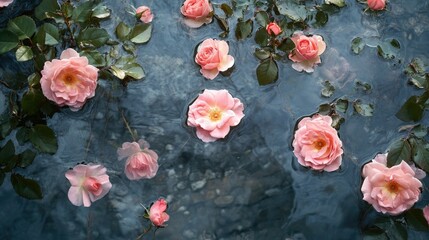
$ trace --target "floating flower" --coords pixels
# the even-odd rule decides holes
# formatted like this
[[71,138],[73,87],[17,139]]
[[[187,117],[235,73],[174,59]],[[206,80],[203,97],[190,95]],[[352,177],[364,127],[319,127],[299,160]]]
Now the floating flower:
[[361,189],[363,195],[363,199],[373,206],[376,211],[393,215],[397,215],[412,207],[419,199],[422,184],[415,176],[414,170],[404,161],[397,165],[390,167],[390,168],[386,166],[387,158],[387,154],[378,154],[372,161],[364,166],[362,172],[364,179]]
[[157,227],[164,227],[164,223],[168,221],[169,219],[169,215],[165,212],[167,208],[167,202],[162,197],[153,203],[149,211],[149,218],[152,223]]
[[145,23],[149,23],[153,21],[154,15],[152,13],[150,8],[146,6],[141,6],[136,9],[136,16],[139,17],[140,20]]
[[326,45],[321,36],[317,35],[308,36],[304,35],[301,31],[297,31],[292,35],[291,40],[295,43],[295,48],[289,55],[289,59],[293,61],[292,67],[296,70],[300,72],[304,70],[309,73],[314,71],[314,67],[321,62],[320,55],[326,50]]
[[227,90],[210,90],[206,89],[203,93],[199,94],[198,98],[189,106],[188,114],[187,125],[192,127],[196,127],[196,133],[198,138],[205,142],[212,142],[224,137],[230,132],[230,127],[238,125],[244,116],[243,112],[244,108],[240,100],[231,96]]
[[186,17],[185,21],[184,21],[186,25],[192,28],[196,28],[200,27],[204,24],[209,24],[212,20],[212,15],[213,9],[211,3],[207,0],[186,0],[183,4],[181,8],[181,13]]
[[282,32],[282,30],[278,25],[277,23],[273,22],[269,23],[266,27],[266,29],[268,34],[277,36],[278,35]]
[[73,169],[66,172],[65,176],[70,182],[72,186],[70,188],[68,192],[68,197],[71,203],[76,206],[81,206],[82,204],[86,207],[90,207],[91,203],[102,198],[108,193],[112,186],[109,180],[109,177],[106,173],[106,168],[101,165],[97,164],[93,165],[94,164],[83,165],[85,164],[78,164]]
[[144,178],[148,179],[153,178],[156,174],[158,170],[158,157],[157,153],[149,149],[149,144],[142,139],[138,142],[126,142],[122,144],[122,148],[118,148],[117,152],[119,160],[127,158],[125,165],[125,173],[128,179],[133,180],[138,180]]
[[337,131],[331,126],[332,122],[332,118],[328,116],[324,116],[316,114],[311,117],[304,117],[298,124],[298,128],[295,133],[293,143],[294,153],[297,158],[299,163],[303,166],[313,168],[311,169],[322,171],[322,170],[330,172],[338,169],[341,165],[343,152],[342,147],[342,143],[337,134]]
[[14,0],[0,0],[0,9],[2,7],[6,7],[11,4]]
[[372,10],[378,11],[379,10],[383,10],[385,8],[386,0],[367,0],[368,7]]
[[423,214],[429,226],[429,205],[428,205],[424,207],[423,210]]
[[201,66],[201,74],[206,78],[212,80],[218,75],[220,71],[226,71],[234,65],[234,58],[230,55],[228,55],[229,47],[226,41],[220,40],[210,39],[206,39],[198,46],[197,53],[195,57],[195,62]]
[[45,62],[43,70],[41,71],[42,77],[40,82],[43,93],[49,100],[53,101],[60,106],[69,106],[72,111],[77,111],[85,104],[86,100],[94,96],[97,84],[98,73],[98,69],[93,66],[88,64],[88,59],[85,57],[80,57],[78,53],[70,48],[63,51],[60,57],[60,60],[54,59],[55,60]]

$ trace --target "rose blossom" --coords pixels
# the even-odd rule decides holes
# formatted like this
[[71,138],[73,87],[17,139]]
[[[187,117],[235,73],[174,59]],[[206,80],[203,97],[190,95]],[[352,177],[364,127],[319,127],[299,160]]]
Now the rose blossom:
[[212,14],[213,10],[212,6],[209,1],[210,0],[186,0],[183,4],[181,8],[181,13],[186,17],[185,21],[184,21],[186,25],[192,28],[197,28],[201,26],[206,23],[207,24],[211,22],[212,20]]
[[368,7],[372,10],[383,10],[385,7],[385,2],[387,1],[383,0],[367,0]]
[[277,23],[273,22],[269,23],[266,27],[267,33],[271,35],[272,34],[277,36],[278,35],[282,32],[282,30],[278,25]]
[[372,161],[364,166],[362,172],[364,179],[361,189],[363,195],[363,199],[373,206],[376,211],[393,215],[397,215],[412,207],[419,199],[422,183],[415,177],[415,173],[411,167],[404,160],[398,165],[390,167],[390,168],[386,166],[387,158],[387,154],[378,154]]
[[314,71],[313,67],[321,62],[320,55],[325,51],[326,45],[321,36],[316,35],[308,36],[304,35],[301,31],[296,31],[291,38],[295,45],[295,49],[289,54],[289,59],[293,61],[292,67],[298,71],[305,71],[309,73]]
[[196,127],[196,133],[198,138],[205,142],[212,142],[224,137],[230,132],[230,127],[238,125],[244,116],[243,112],[244,108],[240,100],[231,96],[227,90],[210,90],[206,89],[203,93],[199,94],[198,98],[189,106],[188,114],[187,125],[192,127]]
[[95,94],[95,90],[97,85],[98,69],[93,66],[88,64],[88,59],[85,57],[80,57],[78,53],[70,48],[63,51],[60,57],[60,60],[54,59],[55,60],[45,62],[43,70],[41,71],[42,77],[40,82],[43,93],[49,100],[53,101],[60,106],[69,106],[72,111],[77,111],[84,105],[87,99],[92,98]]
[[169,215],[165,212],[167,208],[167,203],[164,199],[160,198],[150,207],[149,213],[149,217],[151,221],[155,226],[160,227],[164,227],[164,223],[169,220]]
[[423,214],[429,226],[429,205],[428,205],[424,207],[423,210]]
[[149,144],[142,139],[138,142],[126,142],[122,144],[122,148],[118,148],[117,152],[119,160],[127,158],[125,165],[125,173],[128,179],[133,180],[138,180],[144,178],[148,179],[152,178],[156,175],[158,168],[158,157],[157,153],[149,149]]
[[71,169],[66,172],[65,176],[70,182],[72,186],[70,188],[68,192],[68,197],[71,203],[76,206],[81,206],[82,204],[86,207],[90,207],[91,203],[103,197],[108,193],[112,186],[109,180],[109,177],[106,173],[106,168],[101,165],[97,164],[93,165],[94,164],[83,165],[85,164],[80,164]]
[[210,39],[206,39],[198,46],[197,53],[195,57],[195,62],[201,66],[201,74],[206,78],[211,80],[215,78],[219,73],[219,71],[226,71],[234,65],[234,58],[230,55],[228,55],[229,49],[227,42],[220,40]]
[[11,4],[14,0],[0,0],[0,9],[2,7],[6,7]]
[[322,170],[330,172],[338,169],[342,161],[342,143],[337,134],[337,131],[331,126],[332,122],[332,117],[316,114],[311,117],[304,117],[298,124],[298,128],[295,133],[293,143],[294,153],[297,158],[299,163],[303,166],[322,171]]
[[141,17],[138,18],[143,22],[146,23],[148,23],[152,22],[154,15],[152,13],[150,8],[146,6],[141,6],[136,9],[136,15]]

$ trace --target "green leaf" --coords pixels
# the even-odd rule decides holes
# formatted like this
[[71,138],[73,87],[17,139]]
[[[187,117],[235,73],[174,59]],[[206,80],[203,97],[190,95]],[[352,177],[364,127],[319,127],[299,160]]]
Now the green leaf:
[[401,120],[406,122],[411,121],[418,121],[422,119],[423,115],[424,107],[423,105],[419,103],[419,97],[417,96],[411,96],[402,106],[400,110],[395,114],[396,117]]
[[15,55],[16,55],[16,59],[21,62],[31,60],[33,57],[33,52],[31,48],[27,46],[22,46],[18,48]]
[[52,129],[45,125],[42,125],[38,124],[31,128],[30,136],[30,140],[32,144],[33,144],[35,148],[42,152],[53,154],[57,151],[58,146],[57,144],[57,140],[55,134]]
[[256,31],[255,36],[255,42],[261,46],[262,47],[264,47],[268,45],[269,39],[270,36],[268,34],[265,28],[266,27],[261,27]]
[[426,136],[428,132],[428,128],[425,126],[419,124],[419,125],[413,128],[412,131],[414,135],[418,138],[422,138]]
[[336,106],[336,111],[338,111],[344,113],[347,111],[348,107],[348,103],[349,103],[347,99],[339,99],[336,101],[335,108]]
[[248,21],[242,22],[244,21],[239,21],[237,24],[235,32],[235,35],[238,40],[244,39],[250,36],[253,30],[253,21],[250,19],[246,20]]
[[21,153],[20,155],[20,159],[19,157],[18,163],[17,165],[22,168],[24,168],[32,164],[32,163],[36,156],[36,153],[28,149]]
[[46,23],[40,27],[35,37],[36,42],[42,46],[47,45],[55,45],[59,43],[59,32],[58,28],[54,25],[49,23]]
[[321,94],[322,96],[328,98],[332,96],[335,90],[334,86],[328,81],[325,81],[323,84],[324,88],[322,89]]
[[2,54],[7,52],[14,48],[18,45],[19,41],[18,37],[12,32],[8,30],[4,29],[0,29],[0,54]]
[[257,13],[256,11],[255,18],[259,25],[263,26],[261,27],[266,27],[270,22],[269,17],[267,13],[268,12],[262,11],[258,11]]
[[120,68],[115,66],[111,66],[109,69],[110,72],[115,76],[122,80],[126,77],[126,75],[125,71],[124,71]]
[[222,4],[221,4],[220,8],[222,9],[225,14],[226,17],[228,18],[232,16],[233,15],[233,11],[231,7],[228,4],[224,3]]
[[335,5],[339,7],[343,7],[347,4],[345,4],[345,0],[325,0],[326,5],[327,4],[331,4]]
[[10,139],[2,148],[1,146],[0,153],[0,164],[4,164],[10,161],[10,160],[15,154],[15,148],[13,143]]
[[26,127],[22,127],[18,129],[16,133],[16,139],[17,139],[19,144],[22,145],[23,145],[29,140],[29,136],[30,130]]
[[91,10],[93,11],[91,17],[98,18],[98,19],[102,19],[106,18],[110,16],[110,10],[104,5],[100,4]]
[[400,44],[398,40],[394,39],[393,38],[390,42],[391,46],[395,48],[400,49]]
[[128,35],[131,31],[131,28],[129,26],[122,22],[120,22],[117,26],[115,31],[116,35],[117,36],[119,40],[123,41],[127,39],[128,39]]
[[410,143],[405,139],[398,139],[393,143],[389,146],[389,150],[387,158],[387,167],[391,167],[398,164],[403,160],[407,162],[410,162],[411,158],[411,151],[412,151]]
[[30,90],[26,93],[25,93],[22,99],[21,105],[22,107],[22,111],[26,114],[31,115],[29,116],[35,115],[38,113],[41,107],[45,102],[45,98],[41,90],[39,89],[28,89]]
[[317,11],[316,16],[316,22],[321,26],[325,25],[328,21],[329,17],[328,14],[322,11]]
[[132,30],[129,36],[130,41],[138,44],[142,44],[147,42],[151,39],[152,25],[150,24],[139,23],[141,24],[137,24]]
[[11,177],[11,182],[16,193],[21,196],[28,199],[32,200],[35,199],[42,199],[43,195],[40,187],[38,183],[34,180],[25,178],[19,174],[12,174]]
[[414,76],[410,78],[410,82],[415,86],[418,88],[423,89],[428,89],[429,87],[429,75],[427,74],[426,74],[422,76],[418,75],[414,75]]
[[9,21],[7,27],[7,29],[14,33],[18,36],[19,40],[23,40],[32,37],[36,30],[36,25],[33,19],[27,16],[23,15]]
[[304,5],[300,5],[294,2],[288,1],[285,1],[281,2],[276,2],[276,5],[280,14],[285,15],[291,19],[292,20],[297,22],[301,22],[305,20],[307,16],[307,11]]
[[72,15],[72,19],[76,22],[82,22],[80,23],[86,22],[89,20],[92,14],[92,10],[94,3],[93,1],[87,1],[74,8]]
[[138,79],[142,79],[145,75],[143,69],[140,65],[136,63],[131,63],[133,64],[128,64],[123,67],[122,69],[125,73],[128,76],[138,80]]
[[278,47],[278,49],[286,53],[288,53],[294,49],[295,47],[295,43],[289,38],[285,38],[285,40],[284,38]]
[[83,56],[87,57],[90,64],[96,67],[102,67],[106,66],[106,61],[103,55],[99,52],[95,50],[85,50],[87,51],[82,51],[79,56]]
[[395,59],[397,54],[398,54],[398,51],[400,48],[399,42],[395,39],[390,40],[392,41],[388,41],[388,40],[381,43],[377,46],[377,51],[379,56],[383,57],[384,59],[389,60]]
[[266,85],[275,82],[278,78],[278,67],[276,62],[270,58],[269,59],[263,60],[259,65],[256,70],[257,78],[260,86],[261,85]]
[[426,147],[426,142],[420,139],[416,139],[412,138],[411,137],[410,142],[412,146],[413,154],[413,161],[422,169],[426,172],[429,172],[429,151]]
[[44,19],[49,17],[50,15],[47,13],[54,13],[59,10],[60,10],[60,7],[57,1],[58,0],[42,0],[42,1],[35,9],[35,16],[40,20],[44,20]]
[[405,219],[408,225],[409,226],[413,229],[419,231],[429,231],[429,227],[428,223],[423,214],[423,213],[422,209],[419,209],[415,208],[413,209],[407,210],[405,213]]
[[372,104],[367,104],[363,103],[359,100],[357,100],[353,102],[353,106],[355,111],[359,114],[366,117],[368,116],[372,116],[373,114],[374,108]]
[[90,48],[94,47],[97,48],[102,46],[108,41],[109,37],[109,35],[105,29],[90,27],[91,28],[87,28],[80,32],[77,38],[77,40],[79,44],[82,48]]
[[271,52],[263,49],[260,49],[256,48],[254,54],[259,60],[263,60],[269,58],[271,56]]
[[405,70],[405,73],[409,75],[417,74],[421,75],[425,74],[425,65],[423,61],[419,58],[413,58],[411,62],[407,67]]
[[324,104],[319,105],[318,113],[322,114],[323,115],[328,115],[332,112],[332,108],[330,104],[326,103]]
[[365,43],[362,38],[358,37],[357,37],[353,39],[351,43],[351,48],[353,52],[353,53],[358,54],[364,49],[365,45]]

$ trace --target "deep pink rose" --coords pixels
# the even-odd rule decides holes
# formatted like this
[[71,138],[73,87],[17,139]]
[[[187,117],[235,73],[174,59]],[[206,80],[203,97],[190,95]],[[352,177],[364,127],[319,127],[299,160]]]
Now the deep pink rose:
[[429,205],[428,205],[424,207],[423,210],[423,214],[429,226]]
[[367,0],[368,7],[372,10],[383,10],[385,7],[386,1],[384,0]]
[[164,223],[169,220],[169,215],[165,212],[167,208],[167,202],[163,199],[161,198],[154,202],[154,203],[150,208],[149,213],[149,217],[151,221],[155,226],[160,227],[164,227]]
[[127,158],[125,165],[125,173],[128,179],[133,180],[138,180],[144,178],[148,179],[153,178],[156,174],[158,170],[158,157],[157,153],[149,149],[149,144],[145,141],[141,139],[138,143],[136,142],[126,142],[122,144],[122,148],[118,148],[117,152],[119,160]]
[[390,167],[390,168],[386,166],[387,158],[387,154],[378,154],[372,161],[364,166],[362,172],[364,179],[361,189],[363,195],[363,199],[373,206],[376,211],[393,215],[397,215],[412,207],[419,199],[422,183],[415,177],[415,173],[411,167],[404,161],[397,165]]
[[186,25],[192,28],[197,28],[201,26],[206,23],[207,24],[211,22],[212,20],[212,14],[213,10],[212,6],[209,1],[210,0],[186,0],[183,4],[181,8],[181,13],[186,17],[185,21],[184,21]]
[[198,98],[189,106],[187,124],[192,127],[196,127],[196,133],[198,138],[205,142],[212,142],[224,137],[230,132],[230,127],[238,125],[244,116],[244,107],[240,100],[231,96],[227,90],[210,90],[206,89],[203,93],[199,94]]
[[273,22],[269,23],[266,27],[267,33],[271,35],[272,34],[277,36],[278,35],[282,32],[282,30],[278,25],[277,23]]
[[145,23],[149,23],[153,21],[154,15],[152,13],[150,8],[146,6],[141,6],[136,9],[136,15],[139,16],[140,16],[140,20]]
[[87,99],[92,98],[95,94],[95,90],[97,86],[98,69],[93,66],[88,64],[88,59],[85,57],[80,57],[78,53],[70,48],[63,51],[59,60],[55,59],[54,60],[45,62],[43,70],[41,71],[42,75],[40,82],[43,93],[49,100],[53,101],[60,106],[69,106],[72,111],[77,111],[84,105]]
[[85,164],[80,164],[75,166],[72,170],[68,170],[65,175],[71,184],[71,186],[68,192],[68,197],[71,203],[76,206],[81,206],[82,204],[86,207],[90,207],[91,203],[103,197],[108,193],[112,186],[109,180],[109,177],[106,173],[106,168],[101,165],[97,164],[93,165],[94,164],[83,165]]
[[293,61],[292,67],[298,71],[314,72],[314,66],[321,63],[320,55],[325,51],[326,45],[321,36],[316,35],[308,36],[304,35],[302,32],[298,31],[292,35],[291,40],[295,43],[295,48],[289,55],[289,59]]
[[210,39],[206,39],[198,46],[197,53],[195,57],[195,62],[201,66],[201,74],[206,78],[211,80],[215,78],[219,73],[219,71],[226,71],[234,65],[234,58],[230,55],[228,55],[229,47],[226,41],[220,40]]
[[11,4],[14,0],[0,0],[0,9],[2,7],[6,7]]
[[313,168],[311,169],[322,171],[322,170],[330,172],[338,169],[341,165],[343,152],[342,147],[342,143],[337,134],[337,131],[331,126],[332,122],[332,117],[316,114],[311,117],[304,117],[298,124],[298,128],[295,133],[293,143],[294,153],[297,158],[299,163],[303,166]]

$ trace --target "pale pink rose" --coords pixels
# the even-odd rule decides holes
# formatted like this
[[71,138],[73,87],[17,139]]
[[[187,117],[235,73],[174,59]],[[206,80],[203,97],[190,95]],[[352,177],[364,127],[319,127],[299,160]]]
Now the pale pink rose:
[[2,7],[6,7],[11,4],[14,0],[0,0],[0,9]]
[[160,227],[164,227],[164,223],[168,221],[169,219],[169,215],[165,212],[167,208],[167,203],[164,199],[160,198],[151,205],[149,212],[149,217],[151,221],[155,226]]
[[201,66],[201,74],[206,78],[212,80],[218,75],[220,71],[226,71],[234,65],[234,58],[230,55],[228,55],[229,47],[226,41],[220,40],[210,39],[206,39],[198,46],[197,53],[195,57],[195,62]]
[[72,111],[77,111],[83,106],[88,99],[93,97],[97,86],[98,72],[97,68],[88,64],[88,59],[85,57],[80,57],[78,53],[70,48],[63,51],[60,57],[60,60],[54,59],[55,60],[45,62],[43,70],[41,71],[42,77],[40,82],[43,93],[45,97],[54,102],[60,106],[69,106]]
[[311,169],[322,171],[322,170],[330,172],[338,169],[341,165],[343,152],[342,147],[342,143],[337,134],[337,131],[331,126],[332,122],[332,117],[316,114],[311,117],[304,117],[298,124],[298,128],[295,133],[293,143],[294,153],[297,158],[299,163],[303,166],[313,168]]
[[136,9],[136,15],[139,16],[140,16],[140,20],[145,23],[149,23],[153,21],[154,15],[152,13],[150,8],[146,6],[141,6]]
[[211,3],[207,0],[186,0],[183,4],[181,8],[181,13],[186,17],[185,21],[184,21],[186,25],[192,28],[197,28],[212,21],[212,15],[213,9]]
[[278,25],[277,23],[273,22],[269,23],[266,27],[267,33],[271,35],[272,34],[277,36],[278,35],[282,32],[282,30]]
[[244,107],[240,100],[231,96],[227,90],[210,90],[206,89],[203,93],[199,94],[198,98],[189,106],[188,114],[187,125],[192,127],[196,127],[196,133],[198,138],[205,142],[212,142],[224,137],[230,132],[230,127],[238,125],[244,116]]
[[292,35],[291,40],[295,43],[295,48],[289,55],[289,59],[293,61],[292,67],[296,70],[300,72],[304,70],[304,71],[309,72],[313,72],[314,68],[317,64],[321,63],[320,55],[325,51],[326,45],[321,36],[316,35],[308,36],[304,35],[302,31],[297,31]]
[[144,178],[148,179],[153,178],[156,174],[158,170],[158,157],[157,153],[149,149],[149,144],[142,139],[138,142],[126,142],[122,144],[122,148],[118,148],[117,152],[119,160],[127,158],[125,165],[125,173],[128,179],[133,180],[138,180]]
[[397,215],[412,207],[419,199],[422,183],[415,177],[415,173],[411,167],[404,161],[399,164],[389,168],[386,166],[387,158],[387,154],[378,154],[372,162],[368,163],[363,167],[362,175],[364,179],[361,189],[363,195],[363,199],[373,206],[376,211],[393,215]]
[[112,186],[109,180],[109,177],[106,173],[106,168],[101,165],[97,164],[93,165],[94,164],[83,165],[85,164],[80,164],[75,166],[72,170],[68,170],[65,175],[71,184],[71,186],[68,192],[68,197],[71,203],[76,206],[81,206],[82,204],[86,207],[90,207],[91,203],[103,197],[108,193]]
[[383,10],[385,8],[386,0],[367,0],[368,7],[372,10]]
[[428,205],[424,207],[423,210],[423,214],[429,226],[429,205]]

